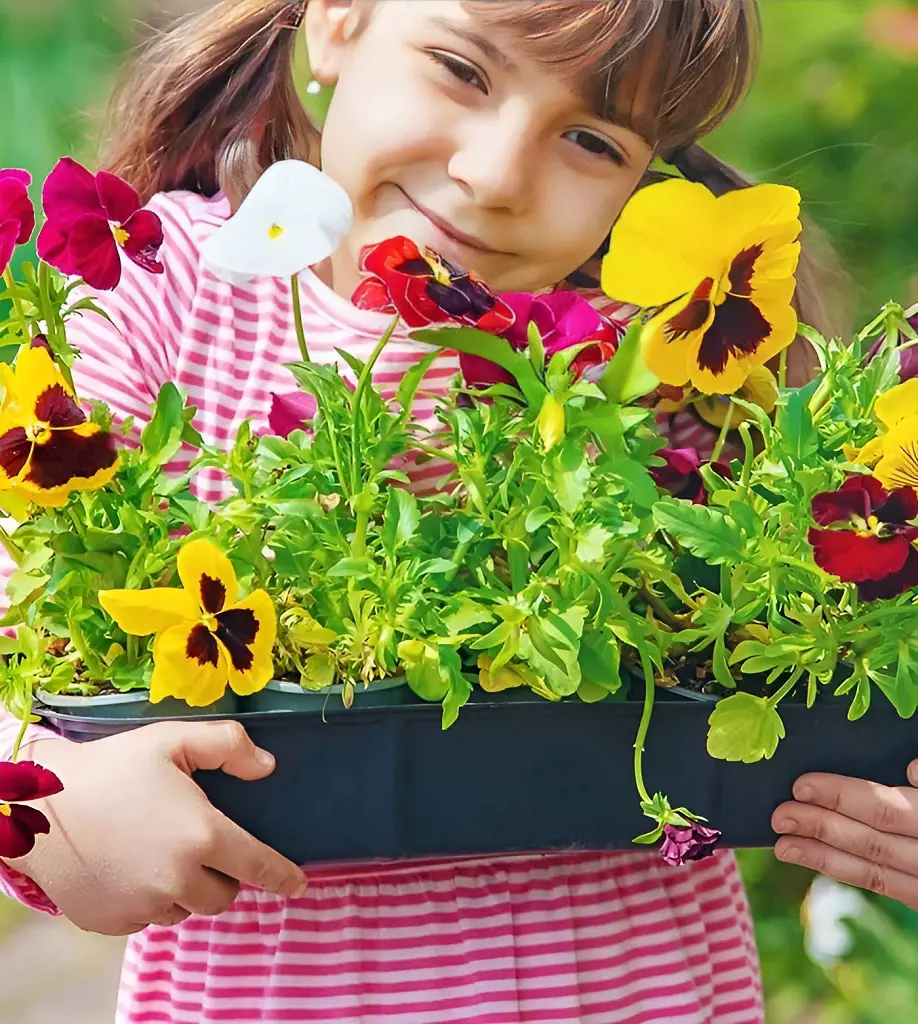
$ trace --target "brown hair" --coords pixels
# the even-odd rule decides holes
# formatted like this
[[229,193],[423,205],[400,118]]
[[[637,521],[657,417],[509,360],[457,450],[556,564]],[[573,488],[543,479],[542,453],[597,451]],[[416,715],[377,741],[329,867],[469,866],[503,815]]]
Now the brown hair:
[[177,27],[155,39],[145,48],[113,100],[108,147],[103,154],[103,166],[132,183],[145,201],[159,191],[189,190],[211,195],[223,189],[236,206],[269,165],[285,158],[315,159],[318,136],[298,98],[293,78],[293,57],[304,5],[282,0],[221,0],[209,9],[181,21]]
[[[102,165],[131,182],[145,200],[158,191],[186,189],[210,195],[222,190],[236,206],[268,165],[285,158],[317,161],[319,135],[297,96],[292,70],[296,39],[306,0],[219,0],[210,9],[186,19],[148,46],[113,100],[111,140]],[[657,147],[688,179],[701,182],[718,194],[750,183],[695,143],[739,105],[748,90],[757,62],[759,43],[758,0],[506,0],[462,0],[493,28],[513,30],[533,58],[563,70],[581,83],[598,115],[631,128]],[[807,256],[801,266],[798,303],[800,318],[823,332],[834,333],[815,284],[821,273]]]

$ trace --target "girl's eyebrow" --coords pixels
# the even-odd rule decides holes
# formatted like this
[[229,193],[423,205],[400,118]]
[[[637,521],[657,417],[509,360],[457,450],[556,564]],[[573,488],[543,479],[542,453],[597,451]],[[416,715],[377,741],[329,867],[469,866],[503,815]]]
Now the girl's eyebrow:
[[516,65],[491,41],[473,30],[465,28],[446,18],[438,16],[432,16],[429,20],[430,24],[454,35],[477,47],[487,57],[506,71],[511,73],[517,70]]

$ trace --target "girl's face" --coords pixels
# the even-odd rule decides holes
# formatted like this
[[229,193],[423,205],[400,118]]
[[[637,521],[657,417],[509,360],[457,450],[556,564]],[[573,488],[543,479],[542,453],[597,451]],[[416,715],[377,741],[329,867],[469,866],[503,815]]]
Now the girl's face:
[[556,284],[591,258],[644,174],[654,153],[651,145],[632,131],[597,117],[580,88],[561,73],[524,56],[514,37],[489,31],[457,0],[389,0],[372,4],[342,0],[310,0],[306,25],[312,70],[318,81],[337,86],[322,137],[322,168],[348,191],[355,207],[355,226],[332,261],[333,284],[337,292],[349,297],[358,283],[357,260],[362,246],[403,234],[478,272],[495,291],[534,290]]

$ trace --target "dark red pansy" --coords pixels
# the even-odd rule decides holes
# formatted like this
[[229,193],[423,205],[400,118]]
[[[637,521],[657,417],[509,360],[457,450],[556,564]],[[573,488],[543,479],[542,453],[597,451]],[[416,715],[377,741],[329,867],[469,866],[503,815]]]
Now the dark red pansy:
[[101,290],[111,290],[118,285],[122,273],[120,251],[141,268],[151,273],[162,274],[164,268],[158,257],[164,238],[162,225],[156,214],[143,208],[136,190],[116,176],[104,171],[94,175],[71,158],[63,158],[46,179],[43,190],[43,205],[47,220],[38,237],[37,247],[40,258],[69,276],[79,276],[92,287]]
[[820,528],[811,527],[808,536],[817,565],[845,582],[857,584],[861,596],[867,600],[896,596],[918,584],[918,555],[913,543],[918,537],[918,527],[911,524],[918,516],[918,494],[911,486],[888,491],[873,477],[858,475],[851,477],[836,491],[817,494],[812,503],[813,518]]
[[493,293],[477,275],[454,265],[429,248],[421,249],[407,237],[399,236],[364,248],[360,255],[359,270],[368,276],[356,289],[351,301],[359,308],[397,314],[409,328],[416,328],[449,323],[474,327],[490,333],[500,333],[512,324],[513,315],[506,303]]
[[62,782],[53,772],[33,762],[0,762],[0,857],[14,859],[25,856],[34,848],[36,835],[50,832],[50,824],[46,816],[38,809],[22,805],[21,801],[31,801],[55,795],[63,790]]

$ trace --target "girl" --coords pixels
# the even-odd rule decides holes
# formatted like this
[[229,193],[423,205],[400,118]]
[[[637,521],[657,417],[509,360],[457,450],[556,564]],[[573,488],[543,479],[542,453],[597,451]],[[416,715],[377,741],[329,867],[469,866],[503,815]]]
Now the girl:
[[[755,0],[601,0],[597,2],[478,2],[467,0],[303,0],[223,0],[152,46],[121,94],[107,168],[130,180],[165,222],[165,275],[154,279],[127,266],[121,289],[102,300],[116,324],[91,316],[74,327],[80,393],[109,402],[117,417],[143,422],[160,384],[173,379],[199,409],[196,425],[210,444],[226,443],[244,418],[263,428],[274,393],[293,389],[283,364],[297,359],[288,286],[269,278],[231,287],[202,266],[199,250],[271,162],[290,156],[315,161],[348,190],[356,210],[353,230],[328,264],[302,276],[302,297],[312,357],[332,362],[338,345],[365,359],[389,319],[351,305],[361,247],[402,233],[479,272],[495,290],[538,290],[569,279],[589,287],[588,264],[657,153],[719,191],[742,183],[694,144],[740,102],[748,84],[756,42]],[[58,909],[83,928],[114,934],[131,934],[118,1013],[119,1024],[312,1021],[503,1024],[553,1021],[754,1024],[763,1014],[751,924],[733,857],[727,852],[673,871],[655,855],[572,852],[391,864],[312,866],[309,877],[216,813],[189,777],[196,769],[220,769],[252,781],[272,772],[272,755],[254,748],[239,725],[174,723],[79,747],[35,729],[29,753],[60,776],[66,789],[46,803],[54,828],[29,857],[2,870],[5,889],[42,910]],[[316,80],[336,87],[321,143],[298,101],[290,69],[301,25]],[[388,347],[379,371],[382,382],[396,383],[418,352],[403,334]],[[429,387],[443,386],[459,367],[446,355],[426,379]],[[197,478],[203,498],[220,498],[225,482],[207,473]],[[5,721],[3,741],[8,753],[16,723]]]

